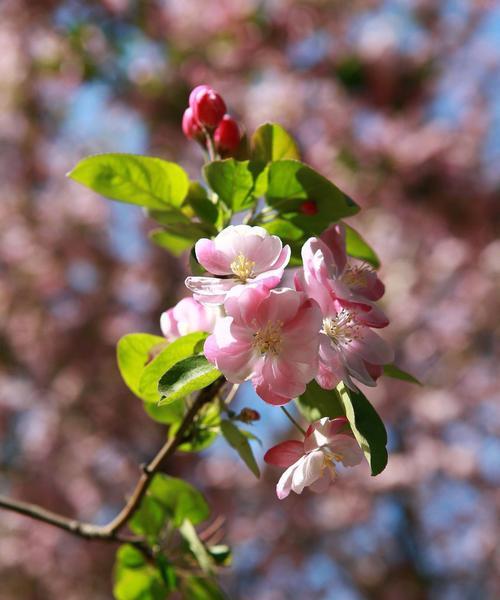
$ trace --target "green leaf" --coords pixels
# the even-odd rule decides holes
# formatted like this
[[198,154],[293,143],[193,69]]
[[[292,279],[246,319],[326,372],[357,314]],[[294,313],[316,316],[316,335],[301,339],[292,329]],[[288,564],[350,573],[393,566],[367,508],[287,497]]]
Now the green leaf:
[[142,534],[149,532],[151,536],[159,533],[167,517],[174,527],[179,527],[186,518],[196,525],[208,518],[210,512],[207,504],[201,493],[188,483],[180,479],[157,473],[149,487],[141,503],[140,507],[129,524],[135,533]]
[[176,164],[156,158],[127,154],[101,154],[88,157],[79,162],[76,166],[68,175],[72,179],[113,200],[134,204],[153,209],[163,209],[169,205],[176,207],[180,207],[188,191],[189,181],[188,177],[184,170]]
[[165,600],[170,590],[166,584],[159,570],[154,566],[147,562],[143,554],[137,549],[131,545],[126,544],[119,547],[116,557],[114,569],[114,582],[113,593],[116,600]]
[[213,366],[202,354],[196,356],[192,356],[178,362],[167,371],[161,378],[158,385],[158,389],[162,397],[159,403],[160,406],[164,404],[173,402],[179,398],[206,387],[212,383],[221,376],[220,371]]
[[259,127],[252,136],[251,144],[252,148],[252,159],[267,163],[283,159],[300,159],[298,148],[293,138],[284,128],[277,124],[267,123]]
[[387,433],[384,425],[379,415],[362,392],[350,390],[341,382],[337,387],[340,396],[340,400],[344,407],[345,414],[349,421],[352,430],[370,465],[372,474],[374,476],[380,473],[385,469],[388,460],[388,456],[386,448],[387,442]]
[[178,223],[177,225],[167,226],[150,231],[148,234],[149,239],[154,243],[170,252],[175,256],[179,256],[185,251],[189,249],[199,239],[208,235],[198,224],[194,223],[186,224]]
[[194,527],[189,520],[184,520],[179,529],[179,531],[188,544],[189,548],[196,559],[200,567],[204,573],[209,574],[213,572],[214,561],[201,540],[200,540]]
[[[157,382],[163,371],[158,376],[152,388],[145,385],[141,387],[141,379],[145,371],[151,374],[154,364],[158,365],[157,359],[162,355],[168,342],[162,337],[149,334],[138,333],[140,334],[128,334],[120,339],[117,346],[117,359],[120,372],[129,389],[138,397],[145,402],[144,408],[150,417],[161,423],[168,424],[176,422],[182,418],[184,411],[184,403],[180,400],[168,406],[158,407],[151,402],[158,402]],[[174,351],[170,350],[169,355]],[[198,335],[203,337],[203,333]],[[198,348],[195,344],[196,352]]]
[[161,350],[167,343],[164,337],[143,333],[135,333],[123,336],[119,341],[117,345],[117,360],[119,369],[123,379],[131,391],[137,396],[141,398],[139,390],[139,384],[141,376],[145,367]]
[[260,472],[247,437],[230,421],[224,419],[221,423],[221,431],[228,444],[237,452],[248,467],[258,479],[260,476]]
[[144,402],[143,407],[148,416],[158,423],[165,424],[173,426],[181,421],[184,415],[185,407],[184,399],[180,398],[178,400],[168,405],[162,406],[161,407],[151,403]]
[[143,370],[139,379],[138,391],[141,398],[148,403],[158,403],[160,396],[158,389],[158,383],[162,376],[178,362],[202,351],[204,342],[208,334],[203,332],[196,332],[181,337],[168,344]]
[[347,254],[353,257],[364,261],[370,264],[376,269],[380,267],[380,260],[375,252],[367,243],[358,232],[348,225],[345,225],[346,231],[346,248]]
[[206,189],[199,182],[191,182],[188,194],[185,203],[189,205],[200,220],[211,225],[215,225],[218,219],[219,213],[217,206],[208,198]]
[[422,385],[420,381],[412,375],[393,364],[389,364],[383,366],[383,374],[389,377],[400,380],[419,385]]
[[[279,212],[283,219],[287,220],[297,227],[311,234],[319,234],[331,223],[343,218],[357,213],[360,209],[351,199],[331,182],[310,167],[298,161],[290,160],[280,160],[269,165],[268,186],[266,197],[268,204]],[[300,207],[305,200],[315,201],[318,212],[314,215],[306,215],[300,212]]]
[[307,386],[306,391],[300,397],[296,399],[296,403],[303,416],[310,422],[316,421],[323,417],[333,418],[344,415],[343,407],[339,400],[338,396],[334,390],[326,390],[320,387],[314,379]]
[[181,224],[182,225],[191,225],[191,219],[178,209],[172,208],[167,209],[169,210],[146,210],[149,217],[155,220],[162,225],[169,226]]
[[243,211],[251,207],[256,201],[256,197],[263,195],[265,191],[267,175],[264,164],[251,161],[237,161],[231,158],[224,160],[210,162],[204,168],[204,175],[211,188],[228,207],[235,212]]
[[187,578],[183,592],[184,592],[183,597],[186,600],[227,600],[227,596],[223,593],[215,582],[211,580],[199,577],[192,576]]

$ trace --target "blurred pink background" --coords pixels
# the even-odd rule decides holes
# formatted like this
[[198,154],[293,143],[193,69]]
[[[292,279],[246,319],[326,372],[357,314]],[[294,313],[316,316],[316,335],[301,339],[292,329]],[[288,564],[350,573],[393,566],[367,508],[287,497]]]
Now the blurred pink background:
[[[182,475],[205,491],[215,516],[226,515],[225,538],[234,548],[234,566],[220,579],[231,600],[419,600],[492,600],[500,597],[498,537],[500,465],[499,355],[500,303],[500,4],[485,0],[352,0],[226,0],[211,3],[204,0],[2,0],[0,14],[0,491],[91,522],[105,522],[117,512],[138,475],[138,464],[152,456],[166,435],[121,382],[115,359],[115,344],[122,334],[138,331],[159,332],[159,314],[185,294],[186,260],[176,261],[146,241],[149,227],[139,208],[111,203],[65,178],[65,173],[88,153],[113,151],[147,153],[183,163],[192,176],[198,176],[202,154],[181,136],[180,121],[190,88],[203,81],[219,89],[250,132],[263,121],[278,121],[298,137],[305,160],[334,180],[364,208],[351,222],[380,253],[387,292],[383,302],[392,322],[386,333],[397,349],[397,363],[425,382],[421,388],[385,379],[370,396],[390,429],[390,465],[380,477],[370,478],[367,467],[344,472],[337,486],[322,497],[307,493],[279,503],[273,490],[279,472],[267,469],[258,483],[230,449],[219,443],[198,456],[177,455],[168,472]],[[87,542],[13,514],[0,511],[0,599],[5,600],[103,600],[111,598],[114,546]],[[244,388],[236,402],[259,409],[264,418],[256,428],[266,447],[286,437],[288,427],[281,416]],[[264,450],[256,446],[259,463]]]

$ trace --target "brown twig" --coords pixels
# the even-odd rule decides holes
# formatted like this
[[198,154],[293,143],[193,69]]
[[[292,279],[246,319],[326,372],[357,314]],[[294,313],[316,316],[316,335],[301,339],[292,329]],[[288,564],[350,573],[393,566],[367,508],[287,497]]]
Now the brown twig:
[[192,405],[187,412],[173,438],[169,439],[150,462],[143,467],[143,472],[136,485],[128,501],[118,515],[106,525],[96,525],[69,518],[58,514],[33,504],[8,498],[0,495],[0,507],[48,524],[66,531],[72,534],[88,540],[99,540],[117,543],[129,542],[147,553],[147,548],[144,544],[142,538],[120,534],[117,532],[127,524],[138,508],[155,474],[160,468],[163,462],[173,454],[178,446],[186,441],[186,434],[202,406],[209,402],[217,395],[225,381],[222,377],[200,392]]

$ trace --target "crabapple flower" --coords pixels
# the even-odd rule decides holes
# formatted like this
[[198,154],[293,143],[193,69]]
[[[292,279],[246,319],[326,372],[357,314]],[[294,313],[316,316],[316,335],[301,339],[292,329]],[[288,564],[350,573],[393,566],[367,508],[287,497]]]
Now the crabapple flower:
[[270,290],[262,285],[236,287],[227,295],[224,305],[227,316],[218,319],[212,335],[207,338],[204,349],[205,355],[224,375],[229,382],[236,383],[251,380],[258,395],[269,404],[282,405],[305,392],[307,383],[315,377],[318,366],[319,330],[321,326],[321,316],[318,306],[304,294],[288,288]]
[[212,240],[205,238],[199,239],[195,246],[195,251],[198,262],[210,273],[217,277],[187,277],[186,286],[194,293],[197,300],[204,303],[222,303],[228,291],[235,286],[248,284],[259,283],[269,289],[276,287],[280,282],[285,268],[290,258],[290,246],[283,247],[280,239],[276,236],[270,234],[261,227],[245,225],[227,226]]
[[321,238],[310,238],[302,247],[303,269],[296,274],[295,283],[296,289],[304,292],[319,304],[323,317],[323,324],[320,334],[319,365],[317,380],[321,387],[331,390],[343,379],[351,388],[355,388],[352,377],[369,386],[374,386],[381,373],[381,366],[393,361],[393,352],[390,346],[371,329],[386,327],[389,322],[385,315],[370,298],[377,298],[383,291],[383,285],[376,275],[353,270],[347,264],[343,230],[338,226],[328,228]]
[[311,424],[307,431],[303,442],[292,440],[285,441],[273,447],[265,454],[264,459],[268,464],[286,468],[278,482],[276,489],[278,499],[285,499],[292,491],[300,495],[306,486],[315,492],[324,492],[337,478],[336,463],[342,463],[346,468],[358,465],[363,460],[363,453],[352,434],[342,431],[349,421],[344,417],[330,419],[326,417]]
[[167,340],[172,341],[187,334],[200,331],[207,332],[212,332],[214,327],[218,310],[214,308],[202,305],[190,296],[179,301],[176,306],[162,313],[160,320],[160,326],[163,334]]

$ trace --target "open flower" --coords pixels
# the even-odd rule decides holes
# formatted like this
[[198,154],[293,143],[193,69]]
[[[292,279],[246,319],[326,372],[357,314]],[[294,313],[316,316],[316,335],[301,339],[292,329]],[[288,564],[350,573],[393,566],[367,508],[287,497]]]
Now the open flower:
[[271,404],[284,404],[303,393],[308,382],[316,376],[318,365],[319,330],[321,326],[321,314],[317,305],[303,294],[288,288],[270,290],[261,285],[236,287],[227,295],[224,305],[227,316],[217,320],[213,334],[206,340],[204,351],[207,358],[220,369],[228,381],[238,384],[250,378],[258,395]]
[[363,452],[350,432],[340,433],[348,422],[345,417],[330,419],[326,417],[311,424],[307,431],[303,442],[292,440],[285,441],[268,450],[263,459],[268,463],[275,466],[286,468],[278,482],[276,489],[278,498],[283,499],[287,497],[291,491],[301,494],[305,487],[310,487],[313,492],[324,492],[337,478],[336,463],[341,463],[346,467],[351,467],[360,463],[363,458]]
[[318,238],[310,238],[302,247],[303,269],[296,274],[295,281],[296,289],[304,292],[318,303],[321,309],[323,320],[320,336],[319,363],[317,381],[324,389],[332,389],[343,379],[351,388],[355,388],[352,377],[369,386],[376,386],[376,379],[381,373],[381,366],[392,361],[394,356],[391,347],[371,329],[386,327],[389,322],[386,316],[369,297],[376,298],[383,290],[383,286],[377,276],[361,277],[360,273],[349,269],[346,258],[343,230],[337,226],[328,228],[324,235],[328,243]]
[[163,334],[170,342],[187,334],[200,331],[205,332],[212,332],[214,327],[218,309],[210,307],[201,304],[191,297],[179,301],[176,306],[162,313],[160,320],[160,326]]
[[270,289],[275,287],[280,283],[284,270],[290,258],[290,246],[283,247],[281,241],[277,236],[271,235],[262,227],[243,225],[227,226],[212,240],[205,238],[200,239],[195,246],[195,251],[197,259],[204,268],[216,277],[187,277],[186,286],[194,293],[197,300],[206,303],[222,303],[228,291],[234,287],[240,285],[258,283]]

